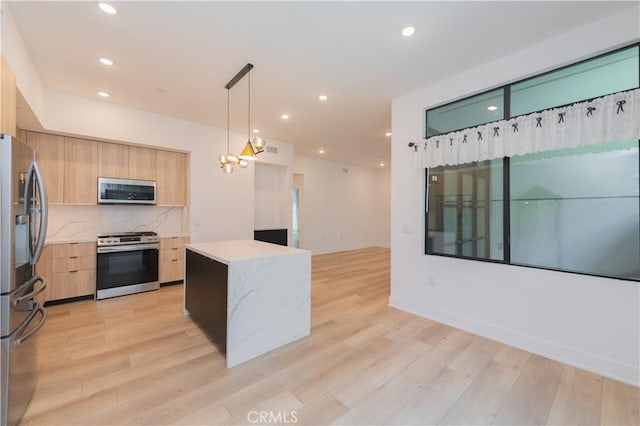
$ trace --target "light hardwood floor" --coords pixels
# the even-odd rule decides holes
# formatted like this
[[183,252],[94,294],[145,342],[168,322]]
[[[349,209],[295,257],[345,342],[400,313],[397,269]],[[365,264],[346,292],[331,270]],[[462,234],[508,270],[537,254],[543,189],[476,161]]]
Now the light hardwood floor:
[[312,335],[232,369],[227,369],[220,354],[188,317],[182,316],[182,286],[167,287],[154,292],[99,301],[88,301],[51,307],[47,324],[39,334],[39,382],[22,424],[252,424],[264,412],[262,420],[306,424],[612,424],[639,424],[639,389],[603,377],[388,307],[389,283],[389,250],[373,248],[313,257],[312,306]]

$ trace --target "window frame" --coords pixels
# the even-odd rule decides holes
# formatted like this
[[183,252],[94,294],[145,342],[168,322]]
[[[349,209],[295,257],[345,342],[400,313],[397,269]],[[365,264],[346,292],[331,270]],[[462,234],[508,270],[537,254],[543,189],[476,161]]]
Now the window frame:
[[[429,252],[429,199],[427,190],[429,185],[429,168],[424,169],[425,194],[424,217],[424,255],[445,257],[507,265],[519,267],[547,270],[572,274],[612,279],[640,284],[640,279],[613,276],[534,265],[530,265],[511,262],[511,250],[510,237],[511,233],[510,212],[511,199],[510,194],[510,157],[503,157],[503,260],[442,253],[435,253]],[[584,63],[635,47],[638,52],[638,85],[633,88],[624,90],[632,90],[640,88],[640,42],[636,42],[588,58],[505,84],[501,86],[493,87],[477,93],[425,109],[424,114],[424,139],[427,139],[428,125],[428,112],[434,109],[449,105],[494,91],[503,89],[503,107],[504,115],[502,120],[508,120],[519,116],[512,117],[510,109],[511,99],[511,86]],[[585,98],[567,104],[548,107],[541,110],[528,112],[521,115],[528,115],[541,112],[550,108],[559,108],[594,99],[595,98]],[[481,124],[465,127],[448,131],[447,133],[476,127]],[[636,143],[640,151],[640,138]],[[637,182],[640,188],[640,175]],[[638,203],[640,208],[640,196]]]

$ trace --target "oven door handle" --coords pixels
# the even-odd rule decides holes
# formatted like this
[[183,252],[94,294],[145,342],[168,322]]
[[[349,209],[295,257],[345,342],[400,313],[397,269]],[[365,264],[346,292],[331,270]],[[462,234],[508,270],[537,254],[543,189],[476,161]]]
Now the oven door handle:
[[97,253],[111,253],[133,251],[148,250],[155,249],[159,249],[159,244],[136,244],[134,245],[111,246],[99,247],[97,249]]

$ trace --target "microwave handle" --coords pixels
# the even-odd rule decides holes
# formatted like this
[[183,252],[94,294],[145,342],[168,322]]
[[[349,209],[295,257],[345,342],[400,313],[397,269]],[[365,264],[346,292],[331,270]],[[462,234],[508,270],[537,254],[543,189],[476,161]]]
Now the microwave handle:
[[[39,260],[44,248],[48,223],[48,199],[44,180],[38,164],[35,161],[31,163],[28,174],[27,183],[25,186],[25,211],[29,214],[40,212],[39,229],[34,249],[32,249],[30,263],[35,266]],[[32,186],[35,180],[40,197],[40,209],[32,204],[32,200],[35,204],[35,199],[32,198],[34,194]]]

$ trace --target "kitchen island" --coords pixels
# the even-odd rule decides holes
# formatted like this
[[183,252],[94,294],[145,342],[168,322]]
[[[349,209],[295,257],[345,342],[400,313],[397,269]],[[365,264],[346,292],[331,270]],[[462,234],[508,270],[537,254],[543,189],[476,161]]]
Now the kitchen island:
[[308,251],[252,240],[238,240],[217,242],[186,244],[186,250],[184,311],[202,328],[217,347],[226,354],[226,367],[232,367],[310,334],[311,257]]

